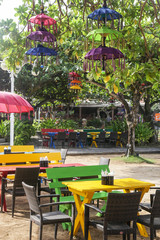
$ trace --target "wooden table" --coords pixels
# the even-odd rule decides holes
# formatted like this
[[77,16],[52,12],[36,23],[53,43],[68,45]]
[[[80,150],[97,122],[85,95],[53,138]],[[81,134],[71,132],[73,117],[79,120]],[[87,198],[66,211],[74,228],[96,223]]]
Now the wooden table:
[[[154,184],[147,182],[142,181],[131,178],[127,178],[123,179],[115,179],[114,181],[114,185],[101,185],[101,181],[100,180],[96,181],[87,181],[75,182],[77,181],[71,182],[65,182],[65,186],[66,184],[70,192],[72,192],[74,197],[77,210],[77,215],[75,221],[74,231],[74,235],[76,235],[80,227],[81,226],[84,236],[84,204],[86,203],[90,203],[92,199],[94,192],[101,191],[111,192],[113,190],[122,190],[127,193],[128,193],[135,190],[140,191],[142,192],[141,199],[141,201],[143,197],[146,192],[148,192],[151,186],[154,186]],[[147,236],[148,236],[146,231],[144,227],[138,223],[138,227],[141,235],[146,237]],[[84,198],[83,202],[81,202],[80,197],[81,196],[85,197]],[[88,239],[91,240],[91,236],[89,232]]]
[[[21,166],[16,166],[16,165],[14,166],[0,166],[0,205],[1,203],[1,193],[2,181],[2,177],[7,177],[8,174],[15,174],[16,169],[17,167],[20,168]],[[47,167],[49,168],[66,167],[83,166],[83,164],[78,163],[75,163],[71,164],[51,164]],[[34,165],[31,165],[27,166],[29,165],[24,166],[24,164],[22,167],[24,168],[24,167],[26,168],[37,167],[40,165],[36,165],[32,164]],[[46,172],[46,167],[40,167],[40,173],[42,172]],[[5,195],[4,198],[4,211],[7,211],[6,204]]]

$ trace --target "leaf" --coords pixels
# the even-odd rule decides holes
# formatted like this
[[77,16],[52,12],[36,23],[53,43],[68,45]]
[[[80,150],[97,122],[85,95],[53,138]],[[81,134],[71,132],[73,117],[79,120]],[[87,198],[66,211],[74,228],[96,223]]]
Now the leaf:
[[107,75],[104,79],[105,84],[106,83],[111,79],[110,75]]
[[114,83],[113,89],[114,87],[114,92],[117,93],[118,93],[118,88]]
[[61,45],[63,43],[63,39],[61,37],[60,41]]

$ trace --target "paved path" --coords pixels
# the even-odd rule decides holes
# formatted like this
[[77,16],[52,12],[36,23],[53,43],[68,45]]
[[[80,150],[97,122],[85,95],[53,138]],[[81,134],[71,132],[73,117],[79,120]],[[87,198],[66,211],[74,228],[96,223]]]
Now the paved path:
[[[67,155],[84,155],[101,154],[122,154],[126,152],[126,148],[116,147],[99,148],[95,148],[88,147],[86,148],[69,148],[68,151]],[[151,153],[156,154],[160,153],[160,147],[152,147],[146,146],[148,147],[136,147],[136,152],[140,154],[148,154],[146,153],[153,154]],[[40,151],[44,151],[55,152],[60,151],[60,149],[44,148],[40,147],[35,147],[35,152],[36,150]]]

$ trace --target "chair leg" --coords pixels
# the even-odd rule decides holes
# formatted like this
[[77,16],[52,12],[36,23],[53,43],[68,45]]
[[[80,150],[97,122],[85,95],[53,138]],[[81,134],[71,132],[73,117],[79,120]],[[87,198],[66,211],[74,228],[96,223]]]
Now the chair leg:
[[43,225],[41,223],[40,227],[39,236],[39,240],[42,240],[42,235]]
[[123,234],[123,240],[126,240],[126,234]]
[[150,240],[154,240],[154,230],[151,226],[150,229]]
[[29,240],[31,240],[32,236],[32,221],[30,219],[30,231]]
[[4,196],[5,189],[4,184],[5,184],[3,179],[2,178],[2,182],[1,185],[2,183],[1,188],[1,212],[3,212]]
[[15,197],[13,193],[12,198],[12,217],[14,217],[14,213],[15,203]]
[[57,239],[57,235],[58,227],[58,223],[56,223],[55,226],[55,240]]
[[71,226],[70,239],[71,240],[73,239],[73,235],[74,227],[74,221],[73,223],[72,221]]

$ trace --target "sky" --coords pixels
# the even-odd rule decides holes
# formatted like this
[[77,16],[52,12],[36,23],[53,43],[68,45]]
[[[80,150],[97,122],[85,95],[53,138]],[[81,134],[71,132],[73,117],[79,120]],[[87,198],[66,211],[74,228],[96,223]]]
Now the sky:
[[14,15],[15,13],[14,8],[16,8],[20,5],[22,4],[22,0],[3,0],[2,4],[0,6],[0,20],[9,18],[10,20],[10,18],[15,19]]

